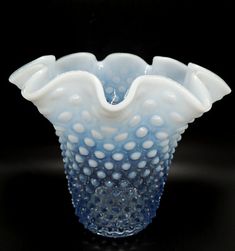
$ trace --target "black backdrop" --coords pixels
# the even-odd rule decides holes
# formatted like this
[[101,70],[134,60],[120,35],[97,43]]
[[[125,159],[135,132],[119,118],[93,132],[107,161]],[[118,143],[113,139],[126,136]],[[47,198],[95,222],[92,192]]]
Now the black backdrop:
[[[25,165],[24,159],[31,154],[30,149],[53,145],[57,144],[57,139],[54,135],[54,128],[41,116],[33,105],[22,98],[18,89],[8,82],[9,75],[20,66],[42,55],[53,54],[58,58],[67,54],[78,52],[93,52],[99,60],[113,52],[127,52],[137,54],[150,64],[154,55],[169,56],[185,63],[192,62],[205,67],[215,72],[227,82],[231,89],[235,88],[234,62],[233,58],[235,41],[233,37],[235,20],[235,13],[230,0],[221,1],[181,0],[177,1],[159,0],[51,0],[32,1],[22,0],[20,1],[8,1],[1,8],[2,12],[1,19],[1,99],[1,154],[0,161],[2,173],[9,171],[9,167],[6,163],[21,161]],[[184,135],[184,142],[191,144],[207,145],[213,149],[217,149],[216,153],[210,152],[211,156],[217,159],[221,164],[218,169],[226,169],[234,178],[235,130],[234,97],[233,93],[214,105],[211,111],[193,123]],[[28,193],[28,197],[22,197],[22,203],[27,203],[27,198],[32,199],[34,204],[33,194],[42,196],[38,187],[41,176],[37,179],[28,183],[34,188],[32,193],[26,188],[22,189],[22,183],[17,179],[12,181],[9,187],[20,189],[20,197],[24,193]],[[2,240],[3,250],[25,250],[29,250],[19,241],[23,246],[16,247],[12,244],[16,235],[11,235],[8,220],[2,228],[4,233],[10,231],[8,237]],[[181,238],[170,244],[170,236],[166,245],[158,239],[160,250],[185,250]],[[7,193],[7,199],[3,200],[2,205],[7,204],[6,210],[10,210],[9,217],[13,214],[19,228],[17,233],[24,229],[24,220],[16,220],[23,212],[16,215]],[[37,249],[38,238],[31,242],[30,250],[45,250],[45,246]],[[207,201],[208,188],[201,187],[199,192],[204,194],[203,203]],[[232,238],[227,242],[227,250],[232,250]],[[137,247],[146,245],[138,240],[133,240]],[[174,232],[167,233],[167,228],[157,231],[174,236]],[[45,184],[49,186],[50,180],[47,176],[43,176]],[[48,228],[36,221],[36,226],[41,229]],[[118,247],[121,251],[129,248],[129,244]],[[233,228],[231,223],[229,230],[230,235],[234,236]],[[74,241],[74,246],[68,245],[73,250],[79,250],[79,244],[77,249]],[[44,214],[38,217],[49,219],[45,210]],[[207,248],[212,247],[216,250],[222,250],[211,244]],[[69,232],[73,238],[77,238],[75,232]],[[175,187],[170,185],[169,191],[175,191]],[[208,212],[213,208],[212,203],[207,208]],[[110,247],[116,250],[120,243]],[[9,195],[15,197],[14,188]],[[43,193],[53,194],[44,188]],[[79,226],[78,233],[83,233],[83,229]],[[193,162],[201,156],[193,156]],[[192,251],[196,240],[189,249]],[[46,202],[50,204],[49,194]],[[225,244],[224,238],[219,244]],[[224,158],[219,154],[224,151]],[[70,222],[64,225],[71,227]],[[198,150],[196,154],[204,154]],[[229,158],[229,166],[225,163]],[[28,227],[36,228],[28,223]],[[232,199],[229,205],[234,205]],[[98,240],[98,245],[104,240]],[[7,215],[2,213],[3,219]],[[19,197],[17,203],[21,204]],[[84,243],[83,248],[88,249]],[[22,214],[27,219],[28,215]],[[211,241],[217,236],[212,236]],[[52,220],[51,224],[57,224]],[[26,237],[25,242],[30,241]],[[67,247],[64,242],[62,246]]]

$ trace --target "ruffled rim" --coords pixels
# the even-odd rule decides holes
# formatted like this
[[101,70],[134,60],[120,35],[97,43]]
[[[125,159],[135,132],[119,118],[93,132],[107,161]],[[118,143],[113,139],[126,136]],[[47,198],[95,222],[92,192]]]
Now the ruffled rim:
[[[55,57],[51,55],[41,57],[21,67],[10,76],[9,81],[19,87],[22,91],[22,95],[27,99],[31,101],[35,101],[41,98],[42,96],[51,91],[64,80],[77,76],[89,79],[92,84],[101,106],[105,110],[109,112],[122,111],[134,100],[138,89],[150,82],[155,84],[156,88],[162,88],[166,85],[176,91],[181,93],[185,98],[198,112],[202,113],[208,111],[211,107],[212,103],[220,99],[225,95],[230,93],[232,91],[228,86],[219,76],[208,70],[190,62],[187,66],[176,60],[165,57],[153,57],[153,65],[148,65],[143,59],[133,54],[121,53],[114,53],[109,55],[102,61],[97,61],[96,57],[90,53],[76,53],[61,58],[56,61]],[[56,76],[54,72],[57,72],[58,65],[64,62],[69,61],[77,57],[79,57],[86,61],[91,59],[95,61],[98,67],[100,67],[111,59],[118,59],[123,57],[127,57],[138,62],[144,66],[146,75],[138,76],[132,83],[124,100],[115,105],[108,103],[106,99],[103,86],[100,80],[93,74],[86,71],[81,71],[77,70],[64,72]],[[178,71],[179,74],[184,75],[184,80],[180,83],[174,80],[174,73]],[[35,82],[45,83],[42,86],[35,90]],[[155,69],[154,74],[151,74],[151,69]],[[158,75],[162,73],[163,71],[163,75]]]

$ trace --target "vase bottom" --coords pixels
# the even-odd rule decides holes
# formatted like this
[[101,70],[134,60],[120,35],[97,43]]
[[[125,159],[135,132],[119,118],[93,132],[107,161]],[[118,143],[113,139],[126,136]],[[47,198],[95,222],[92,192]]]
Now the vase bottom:
[[131,236],[136,234],[145,228],[146,226],[145,227],[141,226],[137,227],[136,227],[133,229],[118,230],[109,231],[105,230],[97,231],[93,231],[92,229],[88,229],[95,234],[100,235],[105,237],[114,238],[121,238]]
[[105,186],[100,186],[89,196],[75,200],[79,203],[74,203],[76,215],[79,217],[79,221],[89,230],[99,235],[116,238],[130,236],[135,234],[144,229],[152,220],[156,213],[156,209],[158,208],[160,198],[162,191],[154,195],[149,197],[150,194],[144,190],[141,192],[134,187],[116,188],[109,188]]

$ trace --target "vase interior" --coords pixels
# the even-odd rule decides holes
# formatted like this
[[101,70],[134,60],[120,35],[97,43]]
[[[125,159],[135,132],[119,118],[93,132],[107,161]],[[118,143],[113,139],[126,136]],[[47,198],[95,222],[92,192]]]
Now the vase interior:
[[160,57],[154,57],[152,65],[147,64],[143,59],[135,55],[124,53],[115,53],[108,56],[102,61],[98,61],[92,54],[84,54],[81,53],[77,54],[73,54],[60,59],[56,63],[56,67],[57,75],[70,71],[86,71],[96,76],[102,84],[106,100],[109,104],[115,105],[121,102],[125,99],[132,84],[136,78],[146,75],[158,75],[173,79],[180,84],[183,84],[186,75],[187,69],[186,65],[175,61],[169,61]]

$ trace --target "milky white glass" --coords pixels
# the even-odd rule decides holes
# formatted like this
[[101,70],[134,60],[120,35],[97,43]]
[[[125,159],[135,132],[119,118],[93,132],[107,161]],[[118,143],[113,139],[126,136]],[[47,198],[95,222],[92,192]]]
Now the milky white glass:
[[43,56],[20,68],[11,75],[9,80],[21,89],[23,97],[32,102],[38,109],[53,125],[59,138],[68,185],[72,196],[73,205],[81,223],[92,232],[109,237],[123,237],[134,234],[145,228],[156,214],[173,155],[178,142],[189,123],[211,109],[212,103],[220,99],[231,91],[224,81],[215,74],[208,70],[192,63],[185,65],[173,59],[164,57],[154,57],[151,66],[139,57],[131,54],[117,53],[109,55],[102,61],[97,61],[94,55],[89,53],[77,53],[60,58],[56,61],[54,56]]

